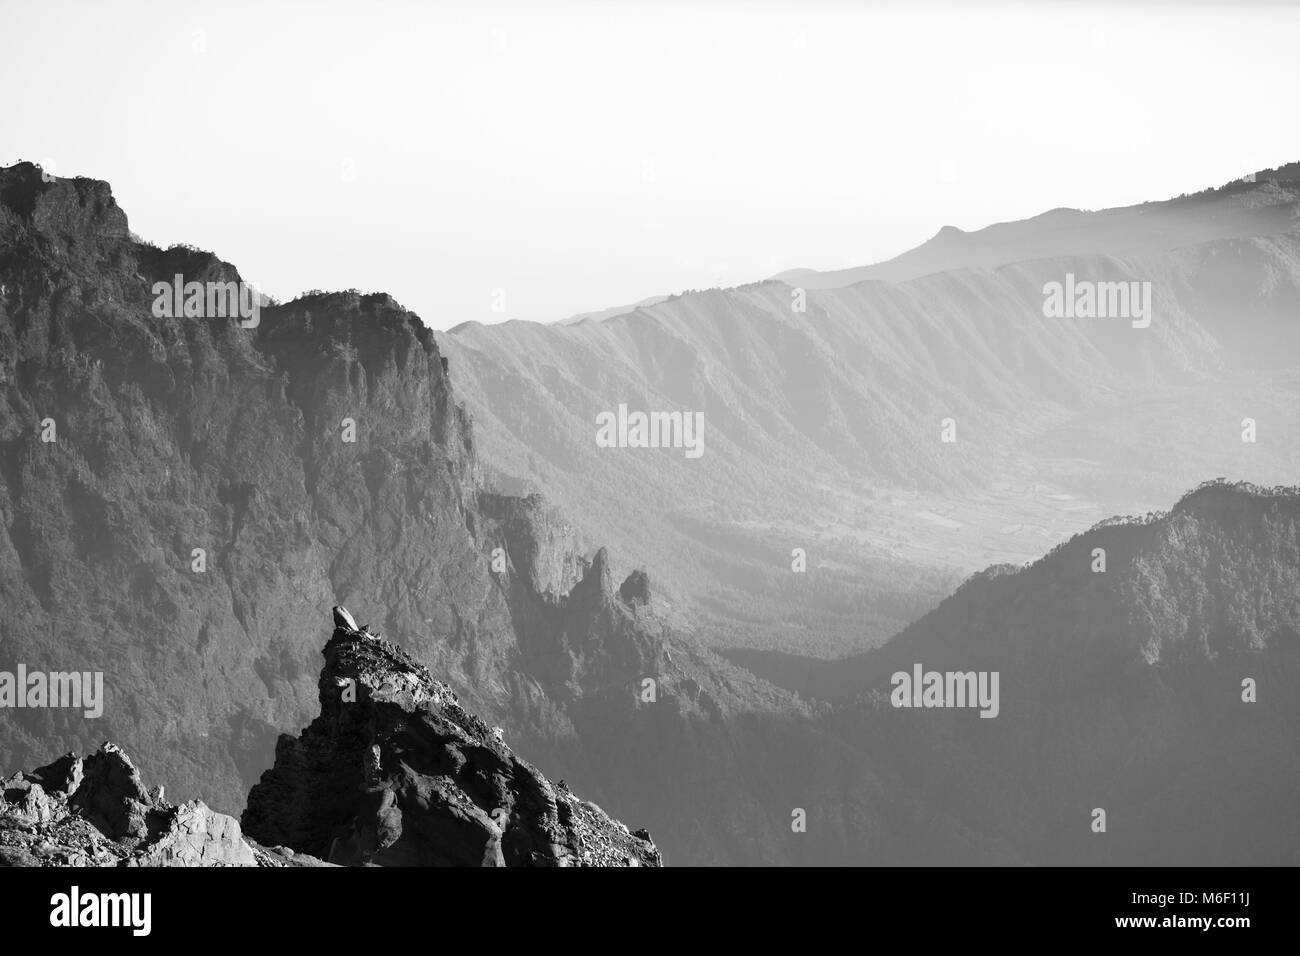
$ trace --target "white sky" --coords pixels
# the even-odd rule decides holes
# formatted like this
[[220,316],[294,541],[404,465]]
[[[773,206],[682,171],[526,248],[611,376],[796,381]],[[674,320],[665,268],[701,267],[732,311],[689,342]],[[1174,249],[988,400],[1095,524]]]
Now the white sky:
[[[1283,4],[1029,3],[630,2],[438,3],[428,2],[0,2],[0,163],[42,161],[56,173],[108,179],[135,232],[162,245],[184,241],[212,250],[281,299],[311,288],[386,290],[438,329],[469,320],[552,319],[688,288],[741,284],[793,267],[842,268],[891,257],[952,224],[968,230],[1062,206],[1094,208],[1168,197],[1300,158],[1300,125],[1293,121],[1300,46],[1300,10]],[[505,314],[491,311],[496,289],[504,290]]]

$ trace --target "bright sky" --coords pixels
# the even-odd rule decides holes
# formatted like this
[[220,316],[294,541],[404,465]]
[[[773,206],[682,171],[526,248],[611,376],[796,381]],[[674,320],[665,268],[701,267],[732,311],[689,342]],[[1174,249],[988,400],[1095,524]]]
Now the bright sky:
[[390,0],[346,2],[0,2],[0,164],[36,160],[57,173],[109,180],[136,233],[163,245],[184,241],[212,250],[281,299],[311,288],[386,290],[438,329],[469,320],[554,319],[688,288],[741,284],[793,267],[842,268],[892,257],[949,224],[968,230],[1062,206],[1094,208],[1168,197],[1300,158],[1300,126],[1294,120],[1300,9],[1284,4],[987,2],[902,4],[645,0],[463,4]]

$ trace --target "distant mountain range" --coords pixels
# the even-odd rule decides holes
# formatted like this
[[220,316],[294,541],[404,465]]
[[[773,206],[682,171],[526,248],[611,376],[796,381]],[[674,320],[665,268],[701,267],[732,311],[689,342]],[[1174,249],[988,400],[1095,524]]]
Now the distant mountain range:
[[790,270],[773,277],[789,285],[810,288],[840,288],[870,279],[898,282],[961,269],[993,269],[1030,260],[1104,255],[1126,259],[1156,256],[1191,246],[1227,239],[1250,239],[1296,232],[1297,214],[1295,189],[1300,186],[1300,164],[1292,164],[1258,172],[1223,187],[1164,201],[1093,211],[1059,208],[1024,221],[1000,223],[969,233],[946,225],[929,241],[886,262],[828,273],[805,269]]
[[[261,835],[348,862],[441,863],[437,839],[383,853],[373,841],[400,820],[380,790],[424,800],[421,779],[444,779],[411,743],[428,729],[404,717],[374,765],[318,717],[322,606],[351,603],[406,652],[400,673],[444,681],[477,716],[473,734],[496,725],[513,752],[618,818],[646,828],[671,864],[1300,863],[1295,817],[1300,490],[1202,482],[1222,473],[1280,486],[1295,469],[1297,234],[1222,235],[1126,258],[1097,251],[824,290],[775,282],[675,296],[627,315],[549,327],[519,323],[436,335],[385,294],[320,293],[263,308],[253,328],[233,316],[158,314],[155,287],[175,277],[237,284],[238,270],[210,253],[137,241],[105,182],[51,180],[26,163],[0,173],[0,669],[104,672],[103,717],[58,707],[0,708],[0,770],[7,773],[115,740],[177,801],[199,796]],[[1085,281],[1152,282],[1152,325],[1045,318],[1042,288],[1069,273]],[[598,447],[595,415],[618,408],[705,413],[704,456],[691,460],[678,448]],[[1174,202],[1219,204],[1270,223],[1295,203],[1291,185],[1258,181]],[[937,707],[921,686],[927,673],[996,694],[996,707]],[[359,778],[374,784],[379,806],[335,803]],[[1171,512],[1111,521],[1071,538],[1108,515],[1161,509]],[[323,753],[343,754],[337,776],[311,764]],[[1242,442],[1245,417],[1256,419],[1258,441]],[[284,816],[301,799],[309,816]]]
[[[1063,210],[966,234],[947,227],[929,242],[884,264],[833,273],[796,272],[744,287],[681,293],[621,314],[562,324],[465,324],[437,337],[472,419],[489,483],[510,490],[540,492],[574,522],[585,545],[607,544],[621,574],[642,562],[660,585],[661,610],[714,645],[836,656],[879,643],[933,604],[964,575],[993,563],[1023,562],[1106,516],[1159,509],[1207,477],[1230,475],[1271,485],[1291,481],[1297,472],[1300,323],[1300,182],[1290,166],[1189,197],[1100,212]],[[595,417],[622,404],[630,408],[703,412],[705,452],[697,461],[663,449],[598,448]],[[1069,277],[1085,283],[1149,283],[1152,315],[1145,329],[1123,318],[1046,317],[1044,287]],[[803,548],[815,573],[801,579],[790,572],[793,548]],[[1241,441],[1246,417],[1257,422],[1257,441]],[[942,442],[944,419],[952,419],[954,442]]]

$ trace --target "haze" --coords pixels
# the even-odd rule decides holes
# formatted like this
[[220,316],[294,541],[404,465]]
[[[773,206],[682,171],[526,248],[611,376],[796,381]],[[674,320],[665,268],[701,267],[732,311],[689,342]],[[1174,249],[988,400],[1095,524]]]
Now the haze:
[[228,3],[218,15],[193,3],[6,5],[0,37],[0,78],[11,93],[0,107],[0,164],[33,159],[57,173],[110,180],[136,234],[163,245],[183,240],[213,250],[281,299],[313,288],[387,290],[436,328],[513,318],[549,320],[684,289],[739,284],[793,268],[839,269],[887,258],[923,241],[947,223],[969,230],[1059,207],[1102,208],[1194,190],[1300,157],[1300,132],[1282,119],[1284,98],[1292,91],[1300,14],[1282,5],[1051,4],[757,4],[696,3],[368,4]]

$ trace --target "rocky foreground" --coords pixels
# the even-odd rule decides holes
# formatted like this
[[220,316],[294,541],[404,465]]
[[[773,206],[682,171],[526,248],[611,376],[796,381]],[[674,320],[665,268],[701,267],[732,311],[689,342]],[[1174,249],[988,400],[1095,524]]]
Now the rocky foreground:
[[266,852],[243,838],[237,821],[195,800],[178,806],[165,802],[161,788],[148,792],[131,760],[117,746],[106,742],[97,752],[82,758],[71,753],[29,773],[18,773],[4,780],[0,814],[0,866],[234,866],[285,865],[295,855],[289,850]]
[[325,664],[319,681],[321,714],[298,738],[281,737],[274,766],[251,791],[242,823],[197,801],[170,805],[161,787],[149,791],[125,752],[109,742],[85,758],[70,753],[48,765],[0,781],[0,866],[315,866],[326,865],[431,866],[442,865],[491,866],[661,866],[661,855],[644,830],[635,833],[517,758],[495,730],[461,707],[454,693],[405,652],[354,621],[345,609],[335,608],[336,629],[324,650]]

